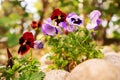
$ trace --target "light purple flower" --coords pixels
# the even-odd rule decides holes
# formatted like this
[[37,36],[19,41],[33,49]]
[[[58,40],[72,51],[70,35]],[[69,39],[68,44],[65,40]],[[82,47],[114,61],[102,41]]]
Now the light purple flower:
[[75,26],[79,26],[82,22],[82,21],[78,15],[75,13],[73,12],[67,15],[69,16],[66,17],[66,21],[71,25]]
[[67,25],[67,23],[65,22],[61,22],[60,24],[59,22],[59,27],[60,25],[63,29],[68,31],[69,32],[73,32],[75,29],[76,28],[72,25]]
[[101,16],[101,12],[97,10],[95,10],[91,12],[89,16],[90,18],[90,24],[89,22],[86,27],[89,31],[91,29],[96,30],[101,23],[102,21],[99,17]]
[[49,17],[48,19],[44,21],[44,24],[42,24],[42,31],[44,35],[48,35],[53,36],[58,33],[58,29],[53,25],[52,26],[52,21]]
[[101,12],[97,10],[93,10],[90,14],[90,20],[95,20],[96,22],[97,18],[98,20],[101,15]]
[[35,49],[39,49],[43,48],[44,44],[40,41],[36,40],[38,41],[34,41],[34,47]]

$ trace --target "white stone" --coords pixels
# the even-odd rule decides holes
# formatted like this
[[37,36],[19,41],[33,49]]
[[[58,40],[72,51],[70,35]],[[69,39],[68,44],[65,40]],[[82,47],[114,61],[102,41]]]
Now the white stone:
[[44,79],[45,80],[65,80],[67,76],[69,73],[69,72],[62,70],[52,70],[48,72],[44,75],[46,75]]
[[115,53],[113,49],[112,48],[108,46],[104,46],[101,50],[102,53],[104,54]]
[[50,55],[51,54],[46,54],[42,56],[40,60],[41,65],[43,66],[52,64],[52,61],[48,58]]
[[66,80],[120,80],[120,71],[117,67],[106,61],[102,59],[90,59],[92,60],[88,60],[82,63],[75,67],[67,77]]
[[110,54],[106,54],[104,58],[104,60],[105,60],[120,68],[120,54],[114,53],[108,53]]
[[48,57],[50,56],[50,54],[47,54],[43,55],[40,59],[41,67],[40,68],[43,72],[47,72],[48,70],[47,69],[49,65],[53,63]]

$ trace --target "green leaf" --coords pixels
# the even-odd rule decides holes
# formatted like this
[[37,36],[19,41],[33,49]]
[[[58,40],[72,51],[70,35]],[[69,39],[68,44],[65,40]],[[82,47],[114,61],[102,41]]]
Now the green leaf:
[[[41,72],[34,72],[28,71],[22,74],[20,74],[20,78],[19,76],[18,80],[43,80],[43,79],[45,75],[44,73],[40,71]],[[17,80],[17,79],[16,79],[16,80]]]

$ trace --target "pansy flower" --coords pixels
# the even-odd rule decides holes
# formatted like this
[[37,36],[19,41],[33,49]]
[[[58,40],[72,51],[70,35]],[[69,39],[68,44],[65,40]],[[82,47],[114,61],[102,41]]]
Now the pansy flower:
[[56,9],[52,12],[51,19],[51,20],[55,20],[57,22],[57,26],[60,22],[62,22],[66,20],[66,14],[58,9]]
[[18,51],[18,54],[22,55],[26,53],[30,48],[33,48],[34,44],[34,37],[32,33],[33,32],[25,32],[21,38],[19,40],[20,47]]
[[67,15],[69,16],[66,17],[66,21],[71,25],[78,26],[82,23],[82,21],[78,15],[75,13],[73,12]]
[[100,11],[96,10],[95,10],[91,12],[89,16],[90,18],[90,23],[88,23],[86,27],[89,31],[91,29],[96,30],[101,23],[103,21],[99,18],[101,15]]
[[7,47],[7,52],[8,58],[7,65],[5,66],[9,67],[9,65],[11,69],[13,65],[14,64],[12,58],[12,56],[8,48]]
[[34,47],[35,49],[39,49],[43,48],[44,45],[43,42],[36,40],[38,41],[34,41]]
[[48,35],[53,36],[56,34],[58,34],[58,28],[56,26],[52,25],[52,21],[51,18],[48,18],[47,21],[46,19],[42,25],[42,32],[44,35]]
[[82,21],[78,15],[73,12],[69,14],[68,15],[66,18],[67,23],[66,21],[65,23],[65,21],[60,23],[59,26],[63,27],[64,31],[65,34],[69,34],[67,33],[72,32],[76,29],[75,27],[80,25],[82,22]]
[[32,21],[31,26],[33,29],[36,29],[40,27],[42,23],[41,21],[37,22],[38,21]]
[[32,21],[31,26],[33,29],[38,28],[38,25],[36,21]]

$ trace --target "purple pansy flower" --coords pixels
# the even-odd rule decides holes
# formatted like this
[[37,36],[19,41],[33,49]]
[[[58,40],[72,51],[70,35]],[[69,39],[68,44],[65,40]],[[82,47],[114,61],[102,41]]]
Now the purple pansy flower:
[[34,41],[34,47],[35,49],[39,49],[43,48],[44,44],[40,41],[36,40],[38,41]]
[[48,35],[53,36],[58,33],[58,29],[53,25],[52,26],[52,22],[51,18],[49,18],[43,22],[45,23],[43,24],[42,25],[42,31],[44,35]]
[[96,10],[95,10],[91,12],[89,18],[90,16],[90,23],[88,23],[86,27],[88,30],[92,29],[96,30],[101,23],[103,21],[99,18],[101,15],[100,11]]
[[75,26],[79,26],[82,22],[82,21],[78,15],[75,13],[73,12],[67,15],[69,16],[66,17],[66,21],[71,25]]

